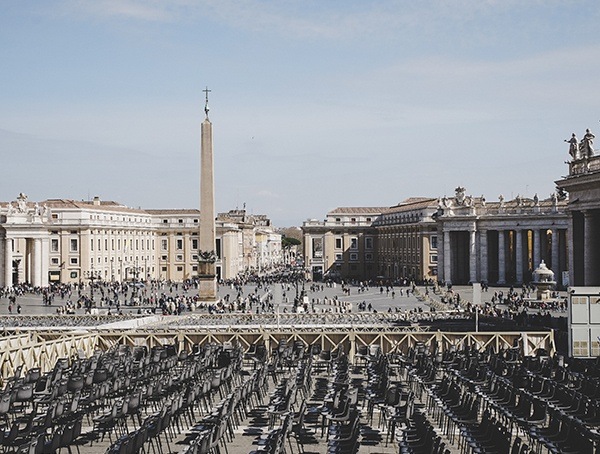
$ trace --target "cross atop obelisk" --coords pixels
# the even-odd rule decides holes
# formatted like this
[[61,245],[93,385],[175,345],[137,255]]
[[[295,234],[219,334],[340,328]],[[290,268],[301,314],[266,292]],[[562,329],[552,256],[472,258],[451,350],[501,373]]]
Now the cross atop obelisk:
[[203,91],[205,94],[205,106],[204,110],[205,110],[206,119],[210,118],[209,117],[208,115],[209,113],[208,98],[208,94],[212,91],[206,87]]
[[199,300],[205,302],[212,302],[217,300],[216,277],[216,270],[215,265],[216,255],[214,193],[214,173],[213,154],[212,125],[208,117],[208,95],[210,91],[207,86],[204,91],[206,100],[205,105],[206,118],[201,125],[201,158],[200,181],[200,216],[198,277],[199,281]]

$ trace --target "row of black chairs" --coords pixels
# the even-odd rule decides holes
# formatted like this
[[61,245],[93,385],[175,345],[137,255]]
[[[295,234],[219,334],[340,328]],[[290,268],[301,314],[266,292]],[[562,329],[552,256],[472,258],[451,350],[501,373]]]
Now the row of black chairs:
[[[518,349],[503,350],[497,353],[490,349],[479,351],[470,348],[441,354],[426,351],[401,358],[411,369],[411,374],[419,384],[419,391],[429,393],[429,411],[453,443],[455,434],[460,433],[464,450],[471,452],[486,452],[487,445],[493,445],[497,452],[513,452],[518,438],[520,450],[529,450],[531,445],[539,452],[543,446],[550,452],[598,452],[598,436],[592,429],[598,425],[596,409],[599,402],[593,397],[596,387],[577,372],[565,372],[565,365],[541,354],[533,358],[521,358]],[[474,427],[480,428],[485,423],[486,431],[478,432]],[[528,443],[521,443],[520,435],[528,438]]]
[[[177,354],[174,345],[150,349],[121,347],[107,352],[99,352],[90,358],[61,359],[52,370],[45,374],[32,370],[23,376],[17,375],[6,380],[0,400],[6,406],[0,410],[4,427],[0,432],[0,441],[5,452],[30,449],[34,452],[53,452],[60,447],[74,446],[108,436],[112,443],[112,435],[122,438],[132,433],[130,427],[138,431],[142,424],[142,416],[155,412],[168,412],[177,429],[181,431],[181,423],[193,406],[185,404],[192,394],[194,401],[208,407],[214,393],[224,393],[213,384],[227,383],[241,363],[241,350],[227,351],[228,367],[217,367],[224,348],[216,346],[197,348],[195,352]],[[81,426],[84,419],[94,428],[90,431],[81,435]]]

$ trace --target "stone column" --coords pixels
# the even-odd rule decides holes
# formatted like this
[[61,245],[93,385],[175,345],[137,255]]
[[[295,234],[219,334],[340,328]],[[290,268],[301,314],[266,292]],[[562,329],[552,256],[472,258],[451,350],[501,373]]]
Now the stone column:
[[443,234],[444,240],[443,238],[444,250],[444,280],[446,284],[451,283],[451,254],[450,235],[450,231],[444,231]]
[[473,283],[477,282],[477,265],[476,242],[476,231],[473,227],[469,232],[469,256],[470,278],[470,282]]
[[4,287],[5,285],[5,251],[7,243],[5,238],[0,237],[0,287]]
[[498,284],[506,284],[506,276],[505,253],[505,232],[499,229],[498,234]]
[[48,238],[41,239],[41,286],[43,287],[48,286],[49,282],[48,283],[49,278],[48,273],[49,275],[49,246],[50,242]]
[[589,286],[596,285],[598,282],[594,282],[595,266],[596,266],[594,254],[595,254],[595,242],[594,221],[592,211],[584,211],[584,285]]
[[558,283],[562,283],[561,274],[561,268],[559,262],[559,231],[557,228],[553,228],[552,231],[551,259],[552,263],[551,269],[555,274],[555,281]]
[[515,239],[516,239],[515,243],[516,265],[516,280],[518,284],[523,284],[523,253],[522,234],[522,230],[518,228],[515,232]]
[[32,267],[31,274],[32,279],[31,280],[33,286],[36,287],[41,286],[41,239],[37,238],[32,240],[33,246],[31,257],[31,263]]
[[10,287],[13,285],[12,266],[12,242],[13,242],[12,238],[6,237],[6,243],[4,259],[5,268],[4,269],[5,273],[4,283],[5,287]]
[[538,267],[541,262],[541,249],[540,232],[539,228],[535,228],[533,231],[533,249],[534,247],[533,256],[533,268],[534,270]]
[[487,234],[487,230],[479,230],[480,250],[480,280],[488,283],[488,251]]
[[33,280],[33,240],[30,238],[24,240],[25,248],[23,252],[24,262],[23,270],[24,272],[24,278],[27,283],[32,284]]
[[566,240],[569,250],[567,256],[567,260],[569,276],[569,285],[572,286],[575,284],[574,269],[574,253],[575,255],[574,246],[574,226],[573,217],[575,213],[571,213],[568,219],[568,227],[566,233]]

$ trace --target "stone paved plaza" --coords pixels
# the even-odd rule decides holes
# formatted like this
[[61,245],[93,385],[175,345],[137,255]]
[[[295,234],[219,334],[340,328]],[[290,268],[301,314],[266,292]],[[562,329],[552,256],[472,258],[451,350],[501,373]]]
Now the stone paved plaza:
[[[323,301],[325,297],[329,300],[336,298],[340,301],[351,303],[353,312],[358,312],[358,305],[364,302],[378,312],[385,312],[389,310],[401,312],[415,310],[429,311],[429,306],[422,296],[427,292],[429,297],[438,302],[442,297],[421,286],[417,287],[419,296],[413,294],[406,296],[407,287],[394,287],[392,291],[382,293],[379,287],[372,287],[363,292],[359,292],[357,287],[350,287],[350,295],[344,294],[340,285],[330,287],[324,286],[322,291],[310,292],[310,284],[306,283],[304,288],[307,293],[309,301],[318,300]],[[23,315],[55,315],[58,307],[65,304],[67,300],[62,300],[58,296],[51,306],[44,305],[40,295],[26,294],[17,298],[17,304],[21,305]],[[284,287],[280,284],[274,284],[269,287],[269,291],[273,294],[274,311],[283,313],[292,311],[292,303],[296,290],[292,284]],[[473,301],[473,290],[471,286],[454,286],[453,292],[460,295],[462,301]],[[157,291],[158,295],[162,293],[171,296],[175,296],[179,294],[190,296],[194,295],[194,288],[184,292],[180,289],[165,288]],[[507,293],[509,289],[505,287],[492,287],[486,292],[482,292],[482,303],[489,302],[496,291]],[[217,293],[221,299],[227,295],[234,299],[237,291],[228,286],[220,286]],[[315,311],[320,312],[339,311],[341,306],[329,304],[315,304]],[[8,300],[0,297],[0,315],[9,315]],[[140,307],[121,304],[121,310],[125,313],[137,313]],[[243,289],[245,295],[256,292],[256,285],[246,285]],[[555,316],[566,316],[566,312],[551,312]],[[108,312],[108,307],[99,307],[100,314]],[[257,291],[259,295],[265,295],[265,289],[261,288]],[[84,314],[84,309],[77,309],[76,314]],[[560,298],[566,297],[566,292],[560,292]],[[82,292],[89,297],[89,288]],[[98,290],[94,299],[98,302]],[[76,295],[72,295],[72,301],[76,301]],[[284,292],[288,302],[284,302]],[[16,314],[16,306],[11,313]],[[303,291],[300,285],[298,292]],[[112,313],[116,312],[113,306]]]

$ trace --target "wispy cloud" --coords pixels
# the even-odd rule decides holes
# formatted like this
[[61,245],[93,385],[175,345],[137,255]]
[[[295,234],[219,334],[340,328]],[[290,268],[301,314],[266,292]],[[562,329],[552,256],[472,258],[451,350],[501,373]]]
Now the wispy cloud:
[[[600,62],[590,59],[590,55],[597,55],[600,51],[600,45],[590,45],[585,47],[553,50],[522,57],[496,59],[492,61],[485,59],[431,55],[423,58],[405,60],[357,75],[347,76],[344,83],[348,91],[358,91],[369,87],[371,97],[380,101],[382,110],[387,110],[396,105],[400,114],[402,105],[410,110],[410,119],[419,122],[424,121],[428,115],[431,122],[462,119],[468,122],[478,119],[490,119],[504,110],[514,113],[519,110],[544,109],[566,103],[570,104],[574,102],[588,105],[600,103],[600,94],[596,91],[590,92],[589,87],[595,83],[595,76],[600,70]],[[577,68],[587,68],[583,72]]]
[[[408,32],[435,33],[439,28],[451,23],[459,27],[463,24],[474,23],[481,18],[523,7],[520,0],[461,0],[449,2],[445,0],[426,0],[417,2],[405,0],[390,0],[378,2],[327,2],[311,0],[301,2],[276,0],[62,0],[63,10],[85,15],[111,18],[118,17],[140,21],[169,22],[201,18],[219,21],[231,27],[257,32],[273,33],[301,38],[330,39],[366,38],[392,36],[410,38]],[[549,3],[557,6],[566,0],[538,0],[539,4],[547,7]]]
[[183,9],[189,6],[187,1],[172,0],[168,1],[154,0],[62,0],[62,7],[63,11],[84,15],[111,18],[118,17],[142,21],[163,22],[176,20],[182,16]]

